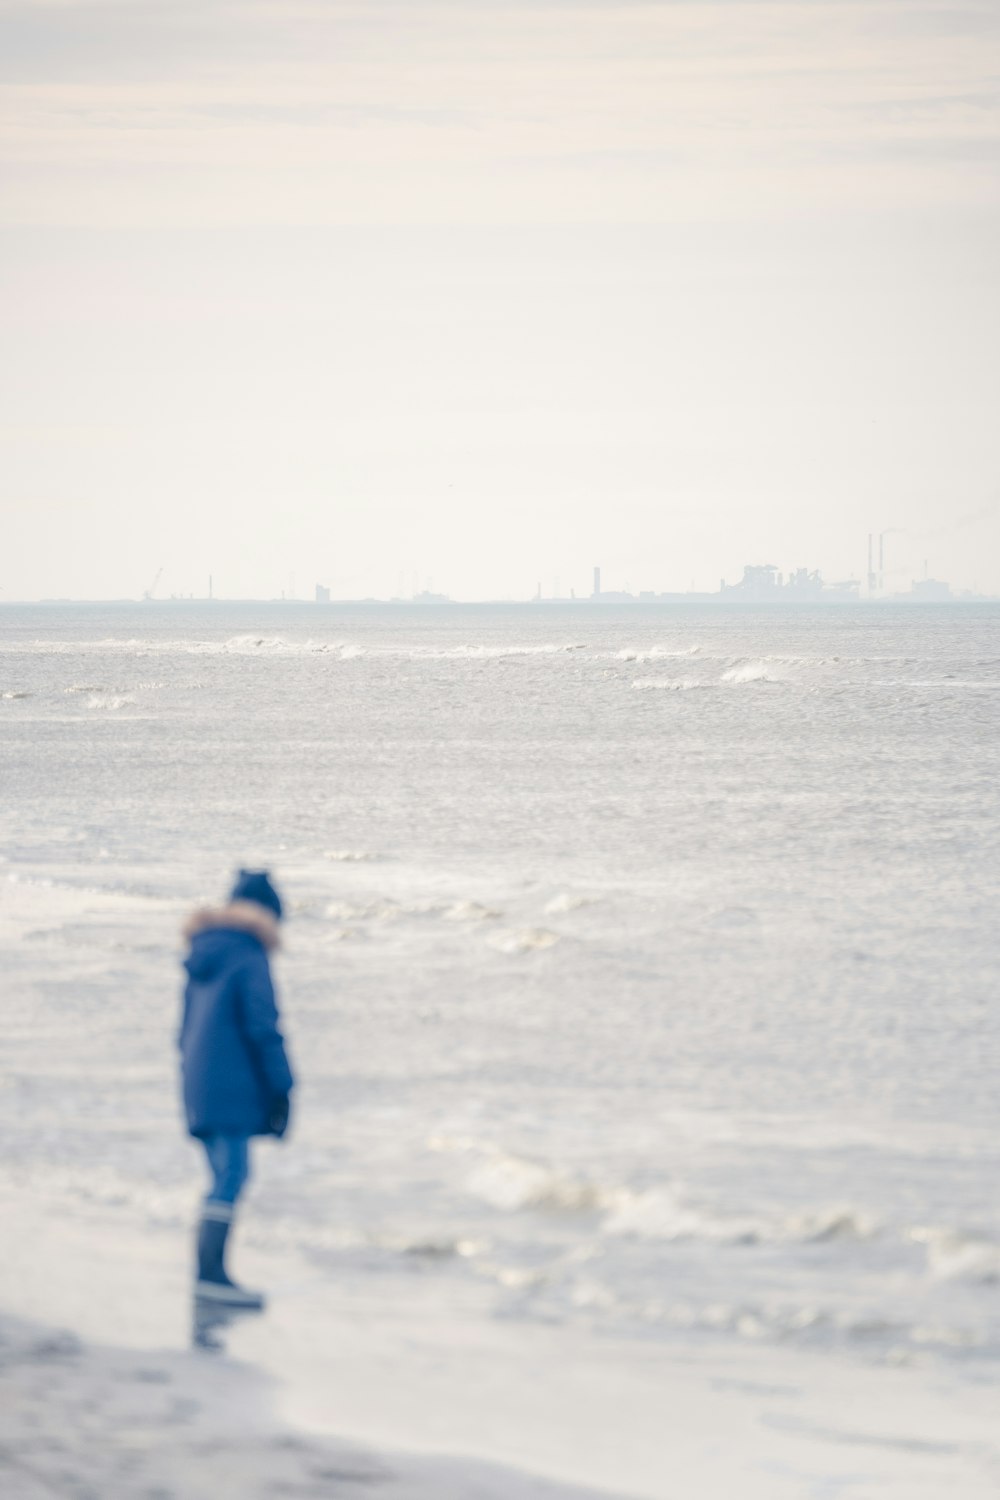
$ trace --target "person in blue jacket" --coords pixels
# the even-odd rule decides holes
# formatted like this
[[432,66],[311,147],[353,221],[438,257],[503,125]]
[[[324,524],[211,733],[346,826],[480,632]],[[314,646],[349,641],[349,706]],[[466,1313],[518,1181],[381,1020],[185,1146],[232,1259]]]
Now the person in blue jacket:
[[189,1133],[203,1143],[212,1180],[203,1205],[197,1235],[197,1297],[237,1307],[261,1308],[264,1298],[233,1283],[225,1268],[225,1250],[236,1204],[249,1175],[249,1141],[254,1136],[284,1137],[289,1121],[289,1098],[294,1082],[281,1033],[268,956],[278,946],[283,904],[266,871],[240,871],[227,906],[196,910],[183,928],[190,945],[179,1042],[185,1114]]

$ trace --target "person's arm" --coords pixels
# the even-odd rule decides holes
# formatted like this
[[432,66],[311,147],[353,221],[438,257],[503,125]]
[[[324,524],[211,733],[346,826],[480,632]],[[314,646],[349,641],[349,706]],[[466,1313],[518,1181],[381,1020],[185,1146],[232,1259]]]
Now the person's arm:
[[176,1039],[178,1049],[183,1049],[188,1020],[189,1008],[189,997],[186,985],[183,993],[182,1016]]
[[241,987],[241,1007],[244,1030],[254,1052],[271,1101],[272,1128],[275,1134],[283,1134],[288,1114],[288,1095],[295,1084],[278,1022],[278,1013],[268,964],[263,956],[244,971]]

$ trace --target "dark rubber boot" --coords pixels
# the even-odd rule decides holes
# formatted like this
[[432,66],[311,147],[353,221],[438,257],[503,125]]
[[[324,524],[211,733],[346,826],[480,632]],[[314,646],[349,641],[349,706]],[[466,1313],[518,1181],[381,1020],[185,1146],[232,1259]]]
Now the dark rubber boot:
[[217,1302],[230,1307],[251,1310],[263,1309],[265,1298],[259,1293],[246,1290],[231,1281],[224,1267],[225,1250],[230,1228],[230,1220],[206,1215],[199,1224],[197,1246],[197,1280],[195,1290],[196,1297],[201,1300]]

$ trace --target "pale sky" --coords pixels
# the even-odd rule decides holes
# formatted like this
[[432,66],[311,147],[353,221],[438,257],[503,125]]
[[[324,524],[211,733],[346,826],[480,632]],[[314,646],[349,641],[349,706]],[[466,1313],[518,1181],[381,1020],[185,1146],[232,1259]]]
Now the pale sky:
[[0,0],[0,591],[0,598],[138,596],[162,566],[160,594],[204,592],[210,571],[222,596],[308,595],[319,580],[341,597],[411,592],[414,580],[467,599],[588,590],[596,562],[609,589],[713,588],[751,561],[821,568],[828,579],[862,575],[867,531],[886,530],[891,583],[902,588],[928,568],[958,586],[1000,592],[1000,12],[997,1],[523,0],[117,0]]

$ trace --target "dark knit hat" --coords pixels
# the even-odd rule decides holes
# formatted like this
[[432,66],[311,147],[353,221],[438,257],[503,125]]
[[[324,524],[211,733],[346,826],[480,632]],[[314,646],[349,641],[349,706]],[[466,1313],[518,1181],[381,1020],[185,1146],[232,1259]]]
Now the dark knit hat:
[[267,871],[250,871],[241,869],[230,896],[231,901],[248,901],[256,903],[270,910],[279,921],[283,915],[282,903]]

